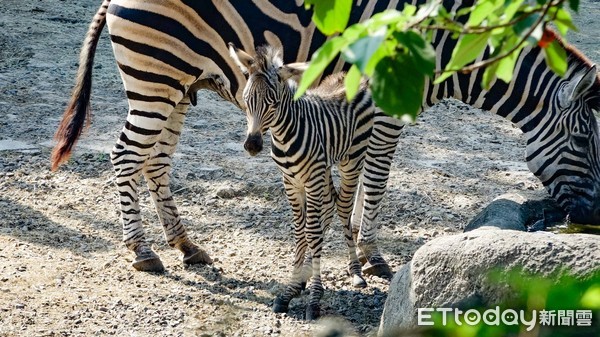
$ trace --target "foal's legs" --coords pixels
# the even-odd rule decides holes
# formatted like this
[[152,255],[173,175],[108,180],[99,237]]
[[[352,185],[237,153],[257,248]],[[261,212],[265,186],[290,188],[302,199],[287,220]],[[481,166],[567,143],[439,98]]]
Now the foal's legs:
[[294,223],[295,252],[294,257],[292,277],[286,288],[282,294],[278,295],[273,304],[273,311],[277,313],[287,312],[291,299],[300,294],[305,284],[307,278],[304,274],[304,268],[303,268],[305,256],[307,252],[307,246],[305,234],[306,214],[306,200],[304,190],[292,183],[287,176],[284,176],[284,185],[287,197],[293,212]]

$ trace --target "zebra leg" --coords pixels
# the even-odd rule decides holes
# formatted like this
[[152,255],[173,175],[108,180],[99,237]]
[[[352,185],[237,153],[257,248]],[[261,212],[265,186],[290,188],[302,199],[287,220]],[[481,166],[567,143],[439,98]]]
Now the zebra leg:
[[[333,179],[331,179],[331,170],[326,170],[325,179],[325,186],[327,186],[323,198],[322,218],[323,220],[323,232],[327,231],[333,219],[336,210],[336,206],[337,192],[333,183]],[[303,289],[305,288],[312,274],[312,258],[311,254],[308,250],[304,261],[302,274],[303,276]]]
[[355,242],[352,233],[352,224],[350,220],[350,216],[353,205],[353,198],[356,191],[362,167],[362,160],[349,160],[339,165],[340,178],[340,190],[336,202],[338,215],[342,223],[345,237],[348,248],[349,259],[348,272],[352,277],[353,286],[357,288],[365,288],[367,284],[361,273],[361,265],[357,255]]
[[[132,68],[123,63],[119,63],[120,72],[128,96],[129,110],[126,123],[111,153],[111,161],[115,170],[117,187],[119,192],[123,230],[123,240],[127,248],[135,253],[136,257],[132,265],[136,269],[142,271],[163,271],[164,267],[157,254],[151,249],[150,245],[146,240],[140,213],[138,190],[138,184],[143,172],[158,181],[161,186],[163,182],[158,180],[159,172],[158,155],[154,153],[156,144],[163,138],[163,130],[167,127],[169,117],[184,96],[184,87],[179,88],[157,82],[142,82],[132,74]],[[127,60],[127,50],[122,48],[117,44],[113,44],[114,49],[117,60]],[[159,96],[147,96],[143,92],[149,92]],[[179,106],[178,111],[182,112],[183,106]],[[150,163],[153,167],[145,167]],[[164,170],[163,175],[169,174]],[[180,117],[173,117],[174,121]]]
[[169,186],[172,163],[172,157],[178,144],[186,113],[190,103],[187,97],[178,104],[168,118],[167,123],[160,136],[160,140],[155,144],[143,170],[143,174],[148,186],[154,205],[163,228],[166,240],[170,247],[176,248],[183,253],[182,260],[184,264],[195,264],[200,263],[211,264],[212,260],[205,251],[200,248],[190,240],[183,225]]
[[273,305],[273,311],[277,313],[283,313],[288,311],[289,304],[292,298],[300,294],[305,287],[307,278],[304,275],[304,263],[307,252],[307,245],[305,233],[306,215],[306,200],[304,192],[292,183],[287,176],[283,177],[287,197],[292,209],[294,218],[295,253],[294,257],[292,278],[283,293],[277,296]]
[[360,250],[361,259],[363,263],[363,273],[390,279],[393,275],[387,263],[379,251],[376,240],[377,230],[376,217],[378,213],[380,204],[385,192],[391,164],[394,154],[404,123],[398,119],[391,118],[380,113],[375,116],[374,123],[367,150],[363,171],[362,181],[357,194],[352,222],[354,229],[358,228],[356,239],[357,244]]
[[116,173],[116,182],[120,196],[121,218],[123,226],[123,240],[127,248],[135,253],[136,257],[132,265],[136,270],[154,272],[164,272],[164,267],[158,255],[152,250],[150,245],[146,240],[140,212],[138,190],[138,186],[142,170],[162,130],[164,123],[159,122],[164,118],[162,114],[158,121],[145,121],[153,124],[151,129],[142,129],[129,120],[132,113],[130,112],[126,125],[123,129],[121,134],[111,153],[111,161]]
[[311,253],[312,259],[312,275],[309,288],[310,292],[309,302],[306,309],[306,320],[316,320],[320,315],[320,301],[324,292],[321,279],[320,266],[320,261],[323,243],[323,213],[321,209],[326,187],[322,178],[325,174],[324,170],[316,170],[312,175],[313,179],[309,179],[305,186],[306,192],[306,223],[305,232],[306,242]]

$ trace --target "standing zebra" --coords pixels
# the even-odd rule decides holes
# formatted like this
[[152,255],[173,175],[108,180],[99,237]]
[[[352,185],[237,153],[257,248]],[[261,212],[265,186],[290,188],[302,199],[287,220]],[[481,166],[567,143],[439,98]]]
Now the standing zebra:
[[[133,267],[145,271],[163,271],[164,267],[158,256],[146,241],[140,213],[137,186],[142,174],[146,181],[169,245],[183,251],[183,263],[211,263],[211,258],[188,238],[169,187],[169,176],[172,160],[190,102],[189,87],[210,89],[243,109],[242,90],[246,81],[229,55],[225,41],[231,41],[247,50],[254,49],[255,45],[268,43],[285,48],[284,60],[288,62],[305,61],[326,39],[311,22],[311,12],[304,9],[302,1],[252,1],[238,0],[226,1],[104,0],[91,24],[81,51],[77,81],[70,101],[56,134],[57,143],[52,156],[53,170],[67,160],[88,119],[94,53],[104,25],[108,26],[113,50],[124,85],[129,105],[127,120],[120,136],[112,151],[111,158],[116,174],[120,200],[124,243],[136,256]],[[394,1],[359,1],[352,13],[352,21],[356,22],[393,5]],[[394,129],[385,129],[385,135],[400,133],[400,121],[393,121],[388,125],[399,125]],[[340,61],[337,66],[329,69],[328,74],[341,67]],[[379,131],[373,131],[375,138]]]
[[[187,237],[169,187],[171,162],[189,104],[186,88],[193,84],[216,91],[220,96],[243,108],[242,89],[246,80],[229,57],[226,42],[231,41],[247,51],[267,42],[285,49],[284,62],[305,61],[325,40],[310,21],[311,13],[305,10],[302,1],[230,0],[195,1],[155,0],[104,0],[93,20],[82,48],[76,86],[56,135],[58,142],[52,157],[53,170],[67,160],[76,141],[81,134],[88,116],[94,53],[105,22],[108,27],[115,57],[122,77],[130,107],[126,123],[111,156],[115,170],[120,198],[124,243],[137,255],[133,266],[140,270],[163,270],[162,263],[146,241],[141,221],[137,185],[142,174],[146,179],[169,245],[182,250],[185,263],[207,263],[211,259]],[[527,162],[530,169],[544,184],[549,192],[570,215],[573,221],[600,224],[600,176],[598,130],[592,110],[600,110],[600,86],[595,67],[573,48],[568,47],[569,69],[565,78],[558,78],[547,66],[538,47],[521,52],[512,84],[494,83],[488,91],[480,87],[482,71],[455,75],[441,84],[427,86],[423,107],[430,107],[444,98],[454,97],[470,105],[494,112],[516,123],[524,132],[527,139]],[[391,161],[402,127],[397,120],[376,117],[365,160],[361,192],[358,196],[353,220],[360,224],[357,244],[376,273],[390,273],[379,253],[375,242],[376,227],[374,222],[387,180]],[[351,22],[357,22],[387,8],[402,8],[405,3],[394,0],[367,1],[358,0],[352,12]],[[455,43],[448,33],[437,33],[434,43],[437,69],[441,69],[448,61]],[[451,12],[472,5],[473,1],[445,1],[444,5]]]
[[[294,102],[297,83],[287,80],[301,74],[301,68],[296,64],[283,65],[279,50],[267,46],[259,47],[254,57],[230,44],[230,53],[243,72],[249,76],[243,94],[248,123],[247,136],[243,147],[253,156],[263,149],[262,136],[267,130],[271,130],[272,146],[271,156],[282,173],[286,194],[294,214],[295,255],[292,280],[283,293],[274,302],[274,312],[286,312],[290,301],[301,292],[304,276],[302,272],[307,248],[312,258],[312,277],[310,287],[310,299],[306,312],[307,319],[316,319],[320,313],[319,302],[323,293],[320,272],[320,260],[323,243],[323,232],[330,222],[335,207],[342,223],[348,247],[350,261],[348,269],[355,287],[365,287],[366,283],[362,276],[353,238],[350,217],[354,197],[362,167],[373,122],[375,108],[365,80],[361,83],[359,91],[354,99],[348,103],[346,97],[343,74],[330,75],[317,87]],[[336,192],[331,175],[332,165],[337,165],[340,175],[340,189]]]

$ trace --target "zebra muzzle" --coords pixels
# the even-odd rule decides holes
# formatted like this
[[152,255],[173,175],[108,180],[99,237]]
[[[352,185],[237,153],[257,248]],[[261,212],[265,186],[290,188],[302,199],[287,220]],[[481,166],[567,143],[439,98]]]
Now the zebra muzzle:
[[263,145],[262,135],[260,134],[249,134],[246,139],[244,143],[244,148],[251,156],[255,156],[257,154],[261,151],[262,151]]

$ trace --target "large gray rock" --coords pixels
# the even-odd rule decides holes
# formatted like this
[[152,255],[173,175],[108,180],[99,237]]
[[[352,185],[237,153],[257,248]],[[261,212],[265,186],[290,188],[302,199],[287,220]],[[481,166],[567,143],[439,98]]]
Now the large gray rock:
[[538,275],[547,275],[566,267],[576,275],[584,275],[594,270],[600,270],[600,236],[585,234],[554,234],[546,232],[531,233],[509,230],[501,230],[485,227],[474,231],[435,239],[426,244],[416,251],[412,261],[402,267],[395,275],[391,282],[379,329],[379,335],[398,329],[410,328],[416,326],[417,308],[428,308],[445,307],[466,308],[475,305],[494,305],[509,295],[507,287],[489,285],[486,279],[489,271],[496,268],[506,271],[519,266],[526,272]]

